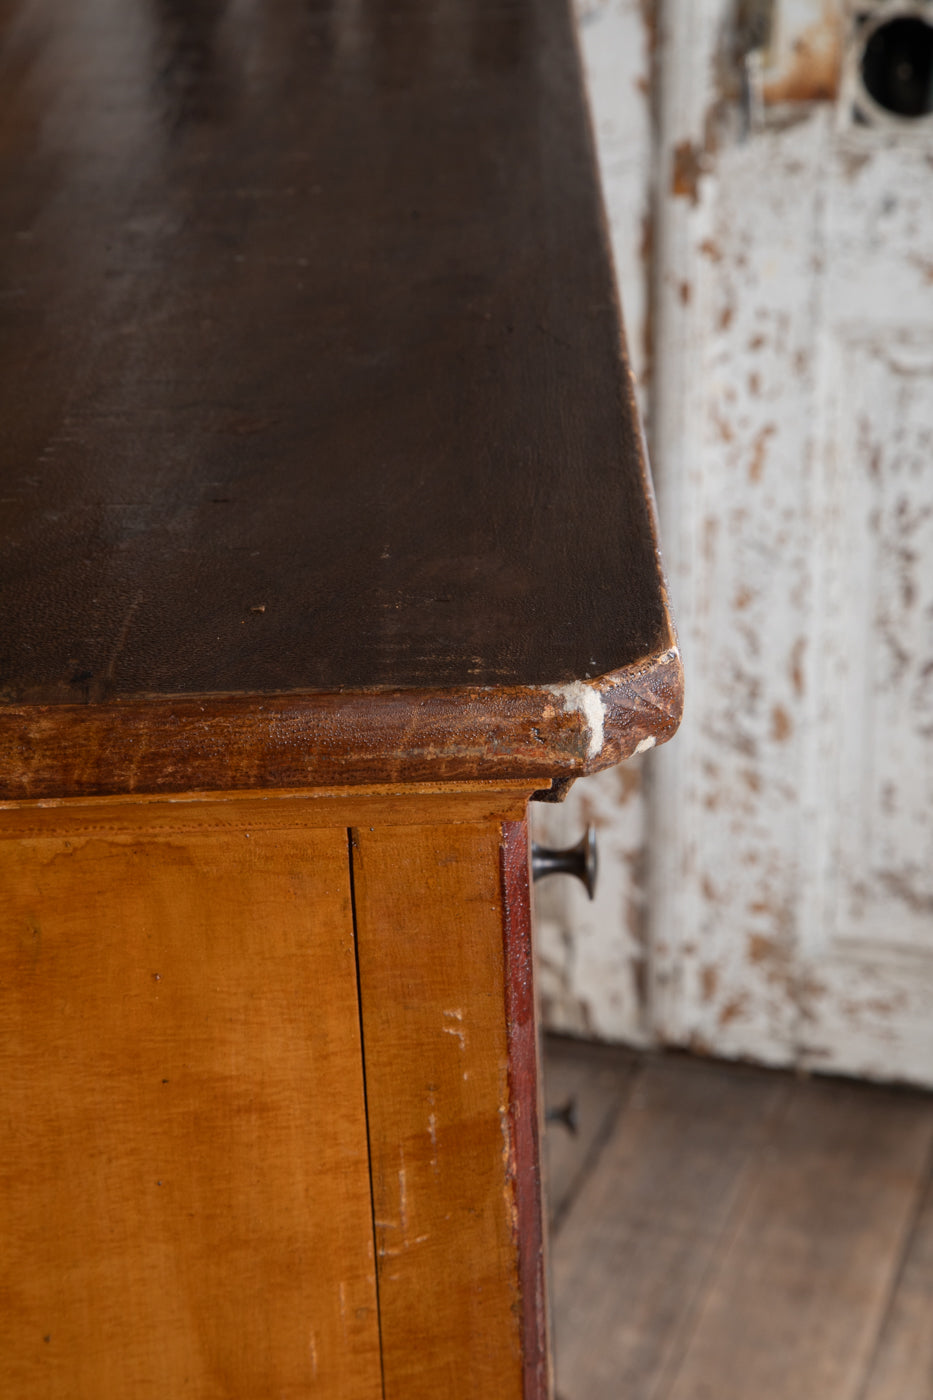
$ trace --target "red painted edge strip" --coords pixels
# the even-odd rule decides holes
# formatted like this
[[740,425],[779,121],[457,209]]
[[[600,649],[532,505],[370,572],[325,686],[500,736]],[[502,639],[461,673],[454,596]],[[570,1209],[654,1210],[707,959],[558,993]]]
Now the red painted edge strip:
[[514,1223],[518,1261],[523,1355],[523,1400],[547,1400],[551,1393],[548,1339],[542,1185],[540,1159],[540,1115],[538,1073],[538,1045],[531,922],[528,833],[526,821],[503,822],[500,861],[503,896],[510,1123],[515,1210]]

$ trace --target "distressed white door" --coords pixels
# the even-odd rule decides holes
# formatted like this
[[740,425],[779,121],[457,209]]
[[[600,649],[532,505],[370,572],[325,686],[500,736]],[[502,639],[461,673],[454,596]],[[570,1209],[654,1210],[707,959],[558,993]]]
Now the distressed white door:
[[738,6],[725,0],[668,0],[662,45],[664,204],[655,444],[667,546],[690,684],[688,720],[674,749],[660,754],[652,834],[652,939],[655,1030],[662,1040],[780,1063],[933,1084],[933,117],[894,115],[865,91],[861,57],[875,32],[895,24],[890,53],[874,57],[895,70],[885,91],[877,70],[870,81],[889,103],[923,64],[930,5],[809,0]]
[[[567,827],[594,813],[602,824],[607,889],[587,919],[573,891],[546,911],[544,987],[555,1024],[623,1039],[654,1040],[769,1062],[933,1083],[933,116],[924,114],[933,5],[892,0],[665,0],[658,10],[653,288],[655,326],[649,419],[664,544],[687,669],[687,711],[681,734],[629,780],[614,774],[579,788]],[[598,75],[622,57],[582,32],[605,182],[612,191],[613,146],[606,133],[613,102],[640,110],[621,75],[614,85]],[[609,197],[627,316],[642,274],[618,255],[649,195],[644,173],[627,213]],[[634,27],[642,6],[593,5],[589,33],[626,20]],[[916,116],[887,110],[913,102]]]

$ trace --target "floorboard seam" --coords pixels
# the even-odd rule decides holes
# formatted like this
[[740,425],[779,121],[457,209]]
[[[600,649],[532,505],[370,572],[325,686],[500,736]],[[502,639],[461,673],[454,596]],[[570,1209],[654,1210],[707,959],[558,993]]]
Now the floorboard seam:
[[870,1388],[881,1348],[905,1274],[914,1239],[918,1231],[919,1223],[933,1188],[933,1129],[923,1171],[919,1175],[914,1201],[904,1227],[896,1267],[893,1271],[890,1285],[885,1303],[880,1312],[879,1320],[862,1380],[851,1400],[868,1400]]
[[673,1339],[668,1359],[663,1364],[658,1378],[645,1400],[668,1400],[672,1392],[700,1325],[703,1299],[711,1283],[724,1262],[737,1236],[752,1199],[760,1166],[762,1150],[766,1149],[789,1108],[794,1085],[787,1084],[763,1122],[759,1138],[750,1150],[750,1159],[738,1174],[731,1201],[727,1209],[716,1247],[685,1311],[683,1324],[677,1330],[681,1337]]

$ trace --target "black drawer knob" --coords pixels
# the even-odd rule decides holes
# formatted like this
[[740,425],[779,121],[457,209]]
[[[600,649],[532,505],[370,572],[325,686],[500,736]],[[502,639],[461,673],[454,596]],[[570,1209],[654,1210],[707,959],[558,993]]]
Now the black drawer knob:
[[589,826],[580,841],[574,846],[564,849],[553,849],[533,843],[531,857],[532,875],[534,882],[551,874],[566,874],[575,876],[583,883],[591,900],[595,893],[598,865],[595,828]]
[[575,1096],[571,1096],[563,1105],[550,1107],[546,1110],[545,1117],[546,1124],[555,1123],[559,1124],[572,1136],[576,1136],[578,1132],[578,1116],[577,1101]]

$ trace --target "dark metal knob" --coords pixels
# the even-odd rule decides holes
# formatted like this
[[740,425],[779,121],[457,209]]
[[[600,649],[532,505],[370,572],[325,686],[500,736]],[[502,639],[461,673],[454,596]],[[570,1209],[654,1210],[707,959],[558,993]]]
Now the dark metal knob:
[[578,1132],[578,1114],[576,1097],[571,1096],[564,1105],[548,1108],[545,1115],[546,1123],[560,1123],[570,1135],[576,1136]]
[[581,880],[591,901],[595,893],[598,865],[595,829],[590,826],[577,844],[565,849],[553,849],[532,843],[531,863],[532,877],[535,881],[551,874],[570,874]]

